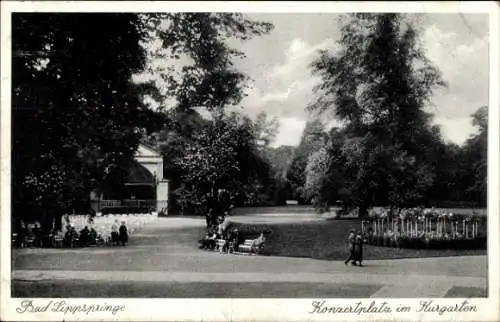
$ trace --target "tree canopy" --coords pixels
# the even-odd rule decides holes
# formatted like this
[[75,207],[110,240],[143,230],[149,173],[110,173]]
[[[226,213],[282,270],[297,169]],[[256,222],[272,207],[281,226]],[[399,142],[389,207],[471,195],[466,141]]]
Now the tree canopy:
[[385,203],[397,207],[404,207],[421,201],[425,190],[433,181],[425,147],[433,138],[430,115],[424,111],[434,90],[444,85],[439,72],[425,56],[424,51],[418,45],[418,32],[398,14],[349,14],[343,25],[339,42],[340,49],[336,52],[322,51],[317,59],[311,65],[313,73],[321,77],[322,81],[317,89],[317,99],[309,106],[309,110],[323,112],[333,110],[335,115],[345,125],[345,142],[341,150],[347,170],[344,174],[344,182],[338,182],[338,189],[349,191],[343,201],[346,208],[359,207],[362,215],[366,213],[367,208],[377,203]]
[[12,65],[13,191],[15,203],[13,213],[38,217],[49,216],[80,207],[78,200],[86,200],[89,191],[104,181],[119,177],[128,165],[139,142],[142,132],[154,125],[155,117],[141,102],[139,93],[140,88],[129,82],[132,75],[143,67],[145,56],[139,42],[142,36],[137,27],[137,18],[135,14],[37,13],[17,13],[12,16]]
[[[215,113],[223,113],[224,106],[237,104],[243,96],[246,76],[233,68],[232,58],[245,56],[227,45],[227,38],[247,39],[271,31],[272,25],[262,22],[254,22],[239,14],[222,13],[114,14],[78,13],[20,13],[13,15],[12,26],[13,77],[12,96],[13,140],[13,173],[14,217],[30,217],[45,221],[73,210],[88,211],[88,193],[107,184],[119,190],[140,141],[144,139],[157,143],[181,159],[186,157],[183,147],[187,141],[204,137],[197,131],[209,127],[196,110],[200,105]],[[131,81],[146,70],[167,81],[168,86],[161,88],[153,78]],[[189,58],[178,76],[167,66],[182,59],[182,53]],[[163,42],[152,55],[148,46],[156,38]],[[149,70],[151,59],[160,60],[159,70]],[[156,101],[159,108],[151,108],[146,97]],[[170,97],[175,97],[175,106],[166,106]],[[175,167],[175,159],[169,166]]]

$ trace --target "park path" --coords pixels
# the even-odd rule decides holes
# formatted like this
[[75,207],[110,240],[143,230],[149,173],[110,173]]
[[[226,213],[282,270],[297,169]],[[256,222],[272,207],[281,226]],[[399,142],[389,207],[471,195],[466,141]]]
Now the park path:
[[187,283],[195,283],[199,282],[210,283],[229,283],[233,282],[244,283],[267,282],[278,283],[282,282],[293,283],[348,284],[370,285],[374,284],[383,285],[372,297],[384,298],[397,297],[444,297],[451,288],[455,286],[477,288],[484,288],[487,283],[486,278],[478,277],[464,277],[433,275],[405,275],[352,272],[334,273],[314,273],[306,272],[284,273],[254,272],[235,273],[179,272],[139,271],[44,271],[20,270],[14,272],[13,279],[21,281],[67,281],[67,280],[139,283],[143,282],[160,283],[164,282]]
[[[70,280],[93,281],[142,282],[209,283],[234,282],[249,283],[256,282],[319,283],[335,285],[348,284],[370,285],[375,284],[383,286],[371,297],[442,297],[454,286],[485,289],[487,285],[487,265],[486,256],[474,256],[435,258],[423,258],[367,261],[364,267],[347,266],[341,261],[333,261],[265,256],[241,256],[202,251],[193,247],[193,232],[183,234],[182,229],[186,228],[203,227],[204,221],[198,218],[166,218],[146,227],[133,237],[139,240],[137,244],[124,247],[119,247],[69,250],[65,249],[30,249],[16,250],[12,278],[19,281],[66,281]],[[286,216],[258,216],[251,216],[250,221],[284,221]],[[301,216],[290,216],[285,220],[302,220]],[[236,216],[235,221],[250,220]],[[320,220],[317,216],[305,220]]]

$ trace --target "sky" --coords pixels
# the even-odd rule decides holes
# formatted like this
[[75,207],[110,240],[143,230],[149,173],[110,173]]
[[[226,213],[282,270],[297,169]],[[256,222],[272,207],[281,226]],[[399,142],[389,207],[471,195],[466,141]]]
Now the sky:
[[[334,13],[315,14],[307,13],[246,13],[246,17],[254,20],[270,22],[275,28],[268,34],[243,42],[229,40],[231,45],[245,53],[247,58],[234,60],[235,67],[249,76],[252,80],[247,91],[247,95],[239,105],[238,110],[251,117],[255,117],[258,113],[264,111],[271,117],[276,117],[279,122],[278,134],[271,146],[298,145],[307,120],[311,118],[305,108],[314,98],[313,87],[319,83],[319,79],[310,72],[309,65],[317,57],[319,49],[334,49],[340,34],[338,19],[341,15]],[[409,18],[415,21],[420,30],[420,44],[433,64],[439,68],[448,87],[434,92],[430,105],[425,108],[434,115],[433,122],[441,127],[442,136],[445,141],[461,144],[476,130],[471,123],[471,116],[479,107],[488,105],[489,75],[488,14],[468,14],[446,13],[444,14],[420,14]],[[335,122],[331,115],[321,115],[327,123]],[[153,63],[157,67],[161,64],[165,69],[165,61]],[[152,49],[162,43],[150,44],[146,45]],[[179,67],[179,62],[175,60],[172,64]]]
[[[236,62],[236,66],[253,79],[248,95],[241,103],[243,113],[253,116],[264,110],[269,116],[277,117],[280,125],[278,134],[273,146],[298,144],[305,124],[310,115],[305,111],[305,106],[314,99],[313,87],[320,81],[312,75],[308,66],[317,55],[318,49],[333,48],[339,36],[338,14],[302,14],[277,13],[273,14],[246,14],[250,18],[257,20],[271,22],[275,28],[270,34],[250,40],[243,44],[235,44],[248,55],[245,59]],[[450,14],[424,14],[419,16],[419,26],[421,30],[421,45],[426,50],[428,58],[440,69],[448,87],[433,94],[432,104],[426,109],[434,114],[434,123],[440,125],[443,137],[447,142],[463,143],[475,130],[471,123],[471,114],[480,107],[488,104],[489,75],[488,56],[488,16],[484,14]]]

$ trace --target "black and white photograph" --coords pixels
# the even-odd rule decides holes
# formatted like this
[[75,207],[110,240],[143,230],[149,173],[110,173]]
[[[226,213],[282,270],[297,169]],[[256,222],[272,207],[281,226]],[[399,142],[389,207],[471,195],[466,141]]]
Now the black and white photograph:
[[[154,314],[141,305],[127,311],[118,300],[204,300],[210,310],[210,300],[241,300],[246,312],[257,312],[255,316],[214,315],[222,321],[258,319],[264,307],[245,305],[253,299],[302,300],[303,318],[341,320],[375,320],[361,314],[379,314],[379,319],[406,313],[409,319],[460,320],[460,314],[481,322],[499,319],[498,304],[489,310],[473,301],[498,302],[498,217],[498,175],[498,118],[498,101],[492,101],[499,84],[492,84],[492,40],[491,19],[498,19],[494,2],[482,3],[484,10],[421,10],[373,9],[340,10],[316,10],[305,2],[295,2],[304,12],[288,10],[295,3],[249,4],[246,11],[229,2],[195,7],[149,2],[154,8],[131,2],[94,2],[72,8],[67,1],[61,11],[40,1],[37,8],[15,10],[14,3],[2,17],[2,72],[2,294],[15,302],[12,320],[51,320],[94,319],[106,311],[110,319],[127,320],[131,314],[151,320]],[[398,299],[410,301],[406,309],[393,304]]]

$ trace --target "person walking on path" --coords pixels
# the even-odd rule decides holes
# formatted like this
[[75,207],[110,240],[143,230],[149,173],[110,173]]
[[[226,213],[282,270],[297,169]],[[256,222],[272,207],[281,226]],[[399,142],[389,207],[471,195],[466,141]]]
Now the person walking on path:
[[214,217],[213,213],[213,209],[211,207],[206,214],[206,221],[207,229],[211,228],[214,223],[213,222],[213,217]]
[[354,265],[356,265],[356,262],[359,262],[359,266],[364,266],[362,265],[363,257],[363,249],[364,239],[362,235],[361,231],[358,231],[355,238],[354,249]]
[[355,265],[355,261],[354,260],[355,256],[354,252],[356,235],[354,229],[351,229],[351,230],[347,239],[349,251],[349,255],[345,262],[346,266],[350,261],[353,261],[353,265]]

